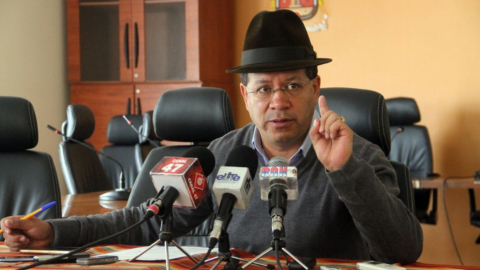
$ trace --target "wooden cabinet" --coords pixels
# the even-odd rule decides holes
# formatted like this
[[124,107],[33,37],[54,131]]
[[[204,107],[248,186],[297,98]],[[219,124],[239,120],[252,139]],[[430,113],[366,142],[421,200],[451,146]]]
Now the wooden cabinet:
[[128,97],[134,100],[140,98],[143,112],[153,110],[158,99],[165,91],[186,87],[199,86],[210,86],[223,88],[229,92],[233,91],[233,75],[226,74],[225,70],[233,66],[232,33],[233,1],[213,0],[67,0],[68,77],[70,85],[70,102],[84,104],[90,107],[94,113],[96,122],[96,130],[90,141],[98,149],[107,144],[106,135],[107,123],[113,115],[124,114]]

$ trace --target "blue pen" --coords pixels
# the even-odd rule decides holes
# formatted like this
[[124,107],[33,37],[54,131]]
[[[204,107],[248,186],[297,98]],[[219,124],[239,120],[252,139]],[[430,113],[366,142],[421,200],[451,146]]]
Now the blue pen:
[[[56,200],[45,205],[40,208],[39,208],[31,213],[21,218],[22,220],[24,219],[28,219],[34,216],[38,216],[41,213],[50,208],[54,205],[56,204]],[[3,230],[0,229],[0,234],[3,233]]]

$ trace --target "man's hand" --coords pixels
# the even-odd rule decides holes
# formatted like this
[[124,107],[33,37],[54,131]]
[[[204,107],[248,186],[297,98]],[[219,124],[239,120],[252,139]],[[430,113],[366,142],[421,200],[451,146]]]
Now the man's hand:
[[332,172],[341,168],[348,160],[352,154],[353,142],[353,131],[349,128],[347,124],[342,121],[342,117],[329,109],[326,100],[324,96],[320,96],[318,102],[321,116],[321,120],[316,119],[313,126],[310,131],[311,141],[317,156],[320,161],[328,171]]
[[13,251],[17,251],[22,248],[31,247],[47,247],[52,245],[54,238],[54,230],[50,223],[34,217],[22,220],[20,216],[14,216],[10,217],[4,218],[1,221],[1,228],[4,230],[3,235],[5,239],[5,244]]

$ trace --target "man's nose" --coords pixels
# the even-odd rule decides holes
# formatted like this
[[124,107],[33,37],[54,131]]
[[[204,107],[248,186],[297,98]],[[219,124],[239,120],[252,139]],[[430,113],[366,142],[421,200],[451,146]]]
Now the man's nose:
[[275,91],[273,91],[270,102],[270,106],[271,108],[280,109],[288,108],[290,105],[289,96],[287,92],[281,89],[275,89]]

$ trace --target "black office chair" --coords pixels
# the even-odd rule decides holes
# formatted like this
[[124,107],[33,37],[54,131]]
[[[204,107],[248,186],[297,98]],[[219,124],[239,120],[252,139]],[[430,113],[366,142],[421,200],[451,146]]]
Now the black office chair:
[[[120,176],[123,170],[126,188],[131,188],[133,185],[138,174],[138,170],[135,159],[136,153],[135,147],[140,141],[139,135],[125,120],[122,115],[112,117],[108,124],[107,133],[107,138],[110,144],[102,148],[101,152],[114,159],[121,164],[121,169],[117,163],[102,155],[100,155],[100,159],[107,175],[111,181],[111,185],[115,188],[119,188],[120,186],[119,182]],[[142,115],[126,115],[133,126],[138,130],[143,123],[143,119]]]
[[[84,193],[97,191],[112,190],[113,188],[108,177],[105,172],[98,155],[91,144],[86,141],[93,133],[95,126],[95,122],[93,113],[87,106],[79,104],[75,104],[67,106],[67,120],[63,128],[65,130],[64,135],[65,140],[61,142],[59,146],[60,160],[65,181],[70,194]],[[88,146],[83,145],[72,140],[80,141]]]
[[[471,225],[478,227],[480,227],[480,210],[477,210],[476,205],[475,193],[474,189],[468,189],[469,198],[470,202],[470,219]],[[480,171],[476,171],[475,179],[480,179]],[[480,244],[480,235],[476,240],[476,244]]]
[[[427,127],[415,124],[420,121],[420,112],[417,104],[414,99],[405,97],[386,99],[386,104],[388,111],[390,122],[390,129],[392,136],[392,147],[389,156],[390,160],[405,163],[408,167],[413,178],[425,178],[438,175],[433,172],[433,157],[431,143]],[[414,189],[414,198],[416,207],[415,214],[419,221],[426,224],[436,224],[437,214],[437,189]],[[431,209],[429,213],[430,200],[432,196],[433,198]]]
[[[389,119],[384,97],[375,91],[350,88],[322,88],[320,93],[326,97],[329,108],[345,118],[348,125],[356,134],[377,145],[382,149],[386,156],[389,155],[391,144]],[[415,209],[413,195],[413,189],[408,167],[400,162],[390,162],[395,170],[400,191],[399,197],[413,213]]]
[[[38,130],[35,112],[33,106],[28,100],[17,97],[5,97],[0,97],[0,125],[2,128],[0,135],[0,219],[7,216],[18,215],[25,215],[52,201],[56,201],[56,205],[38,216],[44,219],[61,218],[61,198],[59,185],[54,164],[50,155],[46,153],[37,151],[29,150],[35,147],[38,142]],[[0,241],[4,240],[2,235],[0,235]]]
[[162,146],[161,139],[157,137],[154,130],[153,119],[153,111],[147,111],[143,116],[143,122],[139,130],[141,134],[139,143],[135,145],[135,159],[136,167],[139,172],[149,153],[154,149]]
[[[160,138],[171,141],[190,142],[190,145],[165,146],[153,149],[148,156],[133,187],[127,206],[136,206],[155,196],[156,192],[149,173],[164,156],[182,156],[186,151],[194,146],[201,145],[207,146],[209,142],[225,134],[234,129],[234,120],[230,100],[226,91],[216,88],[202,87],[204,88],[188,88],[169,91],[163,94],[157,104],[154,113],[154,126],[155,132]],[[176,239],[177,243],[181,245],[208,246],[208,241],[210,224],[214,221],[212,216],[185,236]]]

